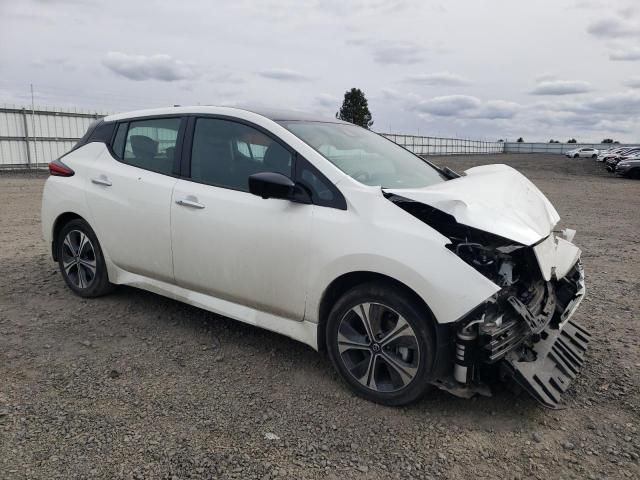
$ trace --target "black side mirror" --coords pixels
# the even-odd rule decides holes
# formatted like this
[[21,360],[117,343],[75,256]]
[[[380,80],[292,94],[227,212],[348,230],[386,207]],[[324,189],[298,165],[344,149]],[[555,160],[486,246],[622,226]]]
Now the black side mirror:
[[249,176],[249,192],[265,199],[269,198],[286,199],[292,199],[295,188],[295,183],[289,178],[281,173],[271,172],[260,172]]

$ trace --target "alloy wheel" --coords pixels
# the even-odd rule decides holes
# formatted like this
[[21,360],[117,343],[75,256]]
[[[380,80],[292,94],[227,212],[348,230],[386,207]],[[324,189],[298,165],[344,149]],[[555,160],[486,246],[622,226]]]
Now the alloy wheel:
[[62,264],[65,273],[69,280],[78,288],[83,289],[87,288],[92,284],[96,277],[97,264],[94,246],[88,236],[83,232],[79,230],[72,230],[67,233],[64,239],[62,246]]
[[408,386],[417,374],[420,361],[420,348],[416,334],[409,322],[390,307],[377,303],[361,303],[350,309],[340,321],[337,343],[340,358],[347,371],[363,386],[377,392],[395,392]]

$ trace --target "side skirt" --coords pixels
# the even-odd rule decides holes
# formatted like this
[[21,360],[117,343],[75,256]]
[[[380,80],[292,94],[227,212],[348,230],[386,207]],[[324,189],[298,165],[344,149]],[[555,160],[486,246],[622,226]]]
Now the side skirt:
[[155,293],[235,320],[281,334],[308,345],[318,351],[317,333],[318,324],[307,321],[296,321],[261,311],[242,305],[193,291],[171,284],[128,272],[114,266],[112,262],[108,262],[109,279],[114,283],[131,286]]

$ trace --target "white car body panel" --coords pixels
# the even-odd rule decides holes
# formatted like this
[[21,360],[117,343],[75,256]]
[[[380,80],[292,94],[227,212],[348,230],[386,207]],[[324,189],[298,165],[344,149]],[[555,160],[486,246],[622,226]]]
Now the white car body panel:
[[[294,203],[287,200],[272,199],[268,201],[246,192],[179,180],[175,188],[171,207],[173,258],[176,284],[181,287],[245,305],[286,318],[301,321],[304,316],[308,268],[312,251],[310,246],[313,206]],[[179,205],[177,201],[189,197],[205,207],[195,208]]]
[[540,266],[543,277],[546,281],[553,279],[559,280],[563,278],[575,264],[580,257],[581,253],[580,249],[565,239],[555,235],[551,235],[543,241],[533,247],[537,259]]
[[[217,114],[247,120],[271,132],[304,157],[341,190],[347,202],[347,210],[259,198],[248,193],[193,182],[140,169],[115,160],[104,143],[90,143],[64,157],[64,163],[77,172],[74,177],[47,179],[43,199],[43,236],[50,244],[55,221],[64,212],[73,212],[87,220],[101,242],[111,282],[139,287],[257,326],[281,333],[318,349],[319,308],[324,293],[333,280],[353,272],[375,272],[392,278],[413,290],[429,307],[438,324],[455,322],[501,289],[445,247],[450,240],[385,198],[380,188],[365,186],[345,174],[300,139],[272,120],[248,111],[222,107],[180,107],[109,116],[106,121],[142,116],[189,114]],[[530,181],[509,166],[497,165],[469,169],[464,177],[420,189],[393,189],[385,191],[435,207],[454,216],[458,222],[531,246],[550,235],[559,217],[552,205]],[[540,265],[558,275],[573,265],[580,250],[564,241],[538,247]],[[206,208],[192,210],[175,202],[190,196]],[[113,184],[109,187],[92,183],[89,178],[105,178]]]
[[560,219],[556,210],[535,185],[514,169],[505,165],[489,165],[472,168],[466,171],[467,175],[447,182],[420,189],[386,189],[385,191],[426,204],[451,215],[460,223],[530,246],[548,236]]
[[87,182],[86,187],[87,204],[91,213],[92,226],[101,243],[103,250],[107,251],[112,262],[117,266],[128,271],[166,281],[173,281],[173,271],[169,208],[171,199],[172,190],[177,181],[175,178],[139,168],[115,160],[103,144],[103,151],[99,157],[86,168],[90,179],[101,179],[110,182],[110,186]]

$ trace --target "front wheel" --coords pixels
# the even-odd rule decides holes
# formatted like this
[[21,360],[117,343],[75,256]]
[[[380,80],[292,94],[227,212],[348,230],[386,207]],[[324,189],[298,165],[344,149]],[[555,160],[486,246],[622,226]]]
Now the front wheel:
[[435,344],[431,316],[427,310],[400,288],[381,282],[375,282],[356,286],[345,294],[334,306],[327,321],[326,342],[330,359],[340,375],[357,394],[371,401],[391,406],[403,405],[416,401],[428,390],[431,380],[430,375],[435,356]]
[[73,292],[82,297],[97,297],[110,292],[115,286],[109,282],[106,266],[100,245],[95,234],[87,222],[81,219],[74,219],[67,223],[60,231],[56,241],[57,257],[61,273],[66,283]]
[[579,158],[579,154],[574,154],[573,158]]

